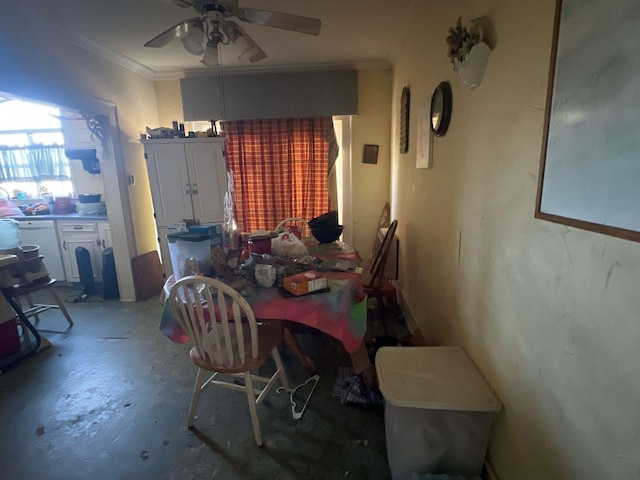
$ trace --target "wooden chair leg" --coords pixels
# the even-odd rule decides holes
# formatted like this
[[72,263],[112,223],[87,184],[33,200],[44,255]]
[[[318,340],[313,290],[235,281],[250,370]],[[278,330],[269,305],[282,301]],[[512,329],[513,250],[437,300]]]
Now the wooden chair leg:
[[198,371],[195,382],[187,422],[187,427],[192,427],[198,402],[203,389],[202,390],[202,385],[205,379],[206,371],[198,367]]
[[70,326],[73,326],[74,324],[69,313],[55,288],[53,287],[49,287],[48,289],[56,302],[59,308],[67,320]]
[[[29,306],[29,308],[33,308],[35,304],[34,303],[32,298],[30,294],[26,293],[28,294],[25,295]],[[34,314],[35,322],[38,323],[40,319],[38,314]],[[19,297],[18,302],[20,305],[21,303],[21,301]]]
[[285,370],[280,356],[276,346],[272,351],[272,355],[277,368],[279,372],[279,377],[282,384],[286,392],[290,392],[291,390]]
[[261,447],[262,443],[261,431],[257,412],[257,408],[255,394],[251,377],[251,372],[245,372],[244,375],[246,392],[249,405],[250,412],[254,433],[255,440],[257,445]]

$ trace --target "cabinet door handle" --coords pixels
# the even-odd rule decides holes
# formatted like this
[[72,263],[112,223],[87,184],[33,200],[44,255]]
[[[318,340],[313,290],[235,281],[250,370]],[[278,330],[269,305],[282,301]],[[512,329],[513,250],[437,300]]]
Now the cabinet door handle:
[[100,239],[98,239],[96,240],[96,244],[99,248],[101,244]]
[[105,249],[106,249],[106,243],[104,239],[102,241],[102,248]]
[[66,251],[67,249],[67,244],[66,240],[64,241],[63,242],[63,247]]
[[196,188],[195,190],[191,190],[191,194],[193,195],[194,194],[198,194],[198,190]]

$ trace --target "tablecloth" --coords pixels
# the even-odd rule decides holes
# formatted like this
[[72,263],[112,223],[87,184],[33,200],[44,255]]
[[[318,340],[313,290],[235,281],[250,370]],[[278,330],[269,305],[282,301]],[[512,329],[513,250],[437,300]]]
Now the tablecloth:
[[[294,321],[315,328],[341,341],[347,353],[353,353],[360,347],[366,331],[366,297],[362,291],[361,279],[359,274],[347,272],[323,272],[328,278],[329,292],[308,294],[298,297],[283,296],[278,288],[261,289],[257,287],[255,296],[245,297],[258,320],[274,319]],[[161,332],[171,340],[180,343],[187,343],[189,339],[179,326],[170,309],[169,303],[165,301],[160,326]],[[175,281],[172,275],[165,285],[165,293],[168,293]]]

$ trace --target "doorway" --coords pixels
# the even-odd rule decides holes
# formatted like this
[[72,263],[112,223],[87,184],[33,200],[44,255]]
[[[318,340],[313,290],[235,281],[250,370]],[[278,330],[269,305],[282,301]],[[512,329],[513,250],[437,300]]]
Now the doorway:
[[[134,229],[127,189],[127,183],[117,117],[117,110],[114,104],[99,100],[88,100],[91,107],[89,113],[40,101],[33,101],[29,99],[7,93],[0,92],[0,100],[14,98],[59,109],[60,112],[71,112],[91,119],[99,125],[102,133],[100,162],[102,179],[101,186],[109,203],[109,212],[108,219],[110,234],[113,244],[113,248],[121,301],[135,301],[136,297],[130,259],[137,255]],[[73,191],[77,193],[75,185]]]

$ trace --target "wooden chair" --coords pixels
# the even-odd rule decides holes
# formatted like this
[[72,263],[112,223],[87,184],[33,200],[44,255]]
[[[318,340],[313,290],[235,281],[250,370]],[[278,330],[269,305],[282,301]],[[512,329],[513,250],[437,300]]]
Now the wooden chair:
[[384,277],[384,272],[392,241],[393,241],[397,227],[397,220],[393,220],[390,224],[388,229],[380,246],[375,253],[373,260],[368,271],[363,274],[363,290],[368,296],[376,298],[378,317],[385,331],[385,336],[387,335],[384,321],[386,312],[384,302],[384,291],[386,280]]
[[301,238],[309,237],[309,232],[308,221],[301,217],[292,217],[283,220],[275,227],[274,232],[283,231],[287,230],[293,233]]
[[[380,229],[388,228],[390,224],[390,206],[388,202],[385,202],[379,220],[376,230],[374,233],[374,240],[369,259],[370,264],[372,263],[376,254],[382,245],[382,241],[380,240],[379,233]],[[381,293],[384,299],[385,299],[392,304],[397,305],[396,290],[392,283],[385,279],[383,286],[381,288]]]
[[[262,446],[262,438],[256,406],[262,402],[277,380],[281,381],[286,391],[291,391],[277,347],[282,339],[282,324],[276,321],[257,323],[251,307],[239,293],[229,286],[217,280],[201,276],[187,276],[178,281],[171,289],[169,296],[170,307],[176,319],[193,344],[190,354],[191,360],[198,368],[187,424],[192,427],[199,398],[202,392],[211,385],[245,392],[247,396],[256,444]],[[250,374],[265,363],[271,354],[276,366],[276,372],[269,378]],[[244,380],[244,385],[218,379],[223,374]],[[254,382],[265,383],[261,389],[254,387]]]

